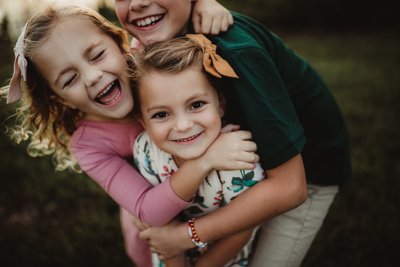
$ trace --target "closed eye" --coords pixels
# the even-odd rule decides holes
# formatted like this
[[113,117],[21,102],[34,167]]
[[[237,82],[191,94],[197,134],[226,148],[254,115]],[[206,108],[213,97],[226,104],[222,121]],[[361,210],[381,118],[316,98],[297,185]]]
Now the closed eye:
[[64,83],[62,87],[64,89],[66,87],[67,87],[72,84],[77,76],[77,74],[74,74],[74,75],[67,79]]
[[95,54],[95,56],[90,60],[92,61],[96,61],[97,60],[104,54],[105,50],[101,50],[99,53]]

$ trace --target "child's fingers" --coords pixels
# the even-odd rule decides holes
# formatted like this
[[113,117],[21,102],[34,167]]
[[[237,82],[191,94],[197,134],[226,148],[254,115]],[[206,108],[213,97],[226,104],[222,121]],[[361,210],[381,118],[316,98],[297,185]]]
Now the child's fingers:
[[231,14],[232,13],[226,12],[224,14],[219,16],[215,16],[212,22],[211,29],[211,34],[216,35],[220,33],[220,32],[224,32],[228,30],[229,26],[231,26],[233,23],[233,18]]
[[238,162],[235,166],[236,169],[243,170],[254,170],[256,166],[256,164],[252,163],[242,162]]
[[214,19],[209,16],[202,16],[201,23],[201,33],[205,34],[209,34],[211,31],[212,24]]
[[193,21],[193,28],[195,32],[195,33],[199,33],[201,28],[201,17],[198,15],[193,14],[192,23]]
[[228,17],[224,17],[222,20],[221,25],[221,29],[220,27],[221,32],[223,32],[227,31],[230,25],[229,23],[229,19]]
[[243,150],[249,152],[256,152],[257,150],[257,144],[255,142],[251,141],[245,141],[243,145]]
[[133,37],[132,37],[130,45],[131,51],[133,53],[135,52],[143,46],[143,45],[137,38]]
[[256,154],[252,152],[248,152],[246,153],[242,153],[240,157],[236,163],[235,166],[236,169],[251,170],[255,168],[256,167],[256,163],[259,162],[259,156]]
[[231,13],[228,13],[226,17],[225,15],[222,21],[221,30],[222,31],[226,31],[230,28],[229,27],[233,25],[234,21],[233,22],[233,17]]
[[232,15],[229,11],[228,18],[229,27],[230,26],[234,24],[234,20]]
[[239,130],[240,129],[240,125],[230,124],[228,124],[221,129],[221,133],[226,133]]
[[148,225],[144,223],[140,220],[135,217],[132,216],[132,223],[141,231],[145,230],[146,229],[150,227]]
[[229,12],[225,12],[224,14],[215,18],[214,19],[212,25],[211,34],[216,35],[220,33],[220,32],[224,32],[228,30],[228,29],[233,23],[233,17],[231,13]]
[[233,132],[238,134],[240,139],[243,140],[250,140],[252,139],[252,135],[251,132],[242,130],[239,131]]
[[252,152],[244,152],[244,151],[237,155],[237,159],[235,159],[239,162],[250,163],[250,164],[257,163],[259,161],[259,157],[256,153]]
[[222,25],[222,20],[224,19],[220,18],[214,18],[212,21],[210,33],[213,35],[216,35],[220,33]]

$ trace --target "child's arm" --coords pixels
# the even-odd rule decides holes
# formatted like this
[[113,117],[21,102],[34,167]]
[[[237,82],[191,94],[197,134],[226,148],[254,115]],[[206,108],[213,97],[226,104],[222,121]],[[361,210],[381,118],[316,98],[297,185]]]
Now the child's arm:
[[[207,150],[203,156],[197,159],[185,162],[170,178],[171,187],[177,196],[184,201],[188,201],[192,200],[200,185],[211,170],[216,169],[223,170],[244,167],[251,170],[256,165],[236,160],[236,152],[239,151],[249,154],[249,161],[254,154],[256,147],[251,141],[242,141],[251,139],[251,132],[243,131],[235,131],[237,132],[222,133],[212,145]],[[136,164],[140,172],[148,181],[152,181],[153,184],[157,184],[160,178],[158,177],[166,176],[165,171],[172,172],[173,170],[168,169],[168,163],[164,162],[165,157],[151,140],[147,133],[143,133],[137,139],[135,144],[134,153]],[[257,155],[254,159],[258,159]]]
[[[196,220],[196,231],[203,242],[217,240],[255,226],[266,220],[298,206],[307,198],[307,191],[305,175],[302,158],[299,153],[298,155],[284,163],[266,172],[267,179],[261,181],[233,200],[230,204]],[[187,225],[183,223],[178,225],[168,225],[164,227],[154,227],[141,232],[140,237],[147,240],[151,246],[155,247],[162,255],[167,257],[176,255],[194,246],[187,233]]]
[[[100,133],[96,133],[98,137],[95,141],[92,134],[85,135],[86,130],[81,133],[74,134],[71,150],[83,170],[91,177],[121,206],[144,222],[150,225],[163,225],[169,222],[173,218],[189,204],[186,200],[190,200],[194,194],[189,194],[181,193],[178,195],[175,191],[180,192],[180,189],[174,189],[174,183],[179,184],[178,180],[202,180],[208,173],[208,169],[202,161],[192,162],[188,162],[181,167],[180,170],[173,175],[171,181],[169,179],[159,185],[154,187],[143,178],[132,165],[125,160],[113,147],[106,147],[99,137]],[[250,163],[240,162],[241,160],[251,162],[258,160],[252,152],[244,151],[240,145],[236,146],[229,146],[229,150],[215,151],[210,155],[219,155],[210,158],[210,160],[217,160],[208,168],[214,168],[217,163],[222,165],[226,162],[225,168],[229,169],[233,169],[236,164],[242,164],[245,170],[254,165]],[[235,135],[239,136],[234,142],[242,143],[248,146],[249,141],[240,139],[241,132],[232,133],[231,137]],[[226,142],[225,147],[232,141],[227,138],[218,139],[221,143]],[[113,136],[117,135],[118,131],[114,131]],[[255,143],[254,146],[250,151],[255,151]],[[123,136],[115,137],[122,140]],[[107,131],[104,135],[108,136]]]
[[[210,171],[214,169],[220,170],[253,169],[259,157],[254,153],[256,150],[256,145],[250,141],[245,141],[251,139],[251,133],[246,131],[236,131],[234,132],[222,133],[214,143],[210,146],[202,157],[185,163],[178,170],[180,176],[175,175],[170,178],[171,185],[178,196],[187,201],[191,200],[201,184]],[[202,175],[194,175],[197,171]],[[248,161],[242,161],[244,157]],[[192,177],[189,179],[186,177]]]
[[164,261],[165,267],[184,267],[186,266],[185,261],[185,256],[184,254],[180,254],[180,255],[170,258]]
[[195,267],[216,267],[223,266],[228,263],[231,259],[235,258],[242,249],[247,243],[250,239],[252,235],[253,229],[245,231],[214,242],[202,256],[197,260]]
[[227,30],[233,23],[233,18],[230,12],[224,7],[215,0],[193,0],[194,4],[192,18],[194,31],[197,33],[210,34],[216,35]]

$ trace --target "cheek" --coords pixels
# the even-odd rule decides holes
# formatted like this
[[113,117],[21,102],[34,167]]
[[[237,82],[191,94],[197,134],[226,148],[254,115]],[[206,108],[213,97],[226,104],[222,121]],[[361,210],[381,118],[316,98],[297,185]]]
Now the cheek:
[[165,126],[163,126],[158,124],[156,125],[148,125],[145,128],[151,138],[156,145],[162,144],[163,142],[167,140],[168,135],[168,131]]
[[[124,22],[127,18],[127,16],[129,8],[128,4],[124,4],[120,3],[122,1],[114,1],[115,11],[116,14],[119,21],[123,24]],[[123,1],[126,2],[128,1]]]
[[219,112],[216,110],[210,114],[209,115],[207,119],[207,123],[209,128],[212,129],[213,133],[217,135],[218,135],[221,129],[221,118]]

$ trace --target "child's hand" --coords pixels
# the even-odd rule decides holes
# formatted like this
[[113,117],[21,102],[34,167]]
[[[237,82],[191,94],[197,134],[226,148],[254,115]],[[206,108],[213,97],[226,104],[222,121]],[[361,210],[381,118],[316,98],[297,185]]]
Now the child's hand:
[[149,228],[150,226],[144,223],[140,220],[134,216],[131,216],[131,220],[134,225],[141,231],[142,231]]
[[211,34],[216,35],[222,32],[227,31],[229,27],[233,24],[233,18],[230,12],[224,7],[215,0],[197,0],[194,5],[192,18],[194,30],[196,33]]
[[[210,164],[210,169],[223,170],[253,169],[255,168],[255,163],[259,161],[259,157],[256,153],[257,147],[255,143],[251,141],[252,136],[250,132],[239,130],[241,131],[226,132],[222,132],[220,135],[208,149],[202,158],[206,164]],[[231,125],[228,129],[227,126],[222,129],[227,130],[236,129]]]
[[137,38],[133,37],[132,37],[130,45],[131,51],[132,52],[134,53],[136,51],[142,47],[143,47],[143,45]]
[[236,131],[240,130],[240,125],[230,124],[228,124],[221,129],[221,133],[226,133],[234,131]]
[[144,240],[146,240],[152,252],[158,254],[159,260],[166,260],[172,257],[178,256],[183,253],[187,250],[194,247],[193,243],[189,237],[187,230],[187,223],[182,223],[176,220],[174,220],[166,225],[162,227],[151,227],[139,233],[139,237]]

